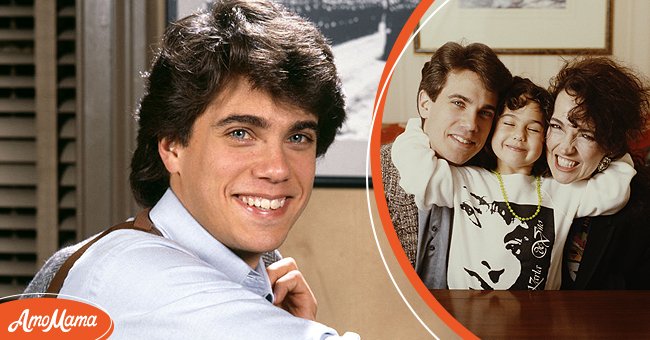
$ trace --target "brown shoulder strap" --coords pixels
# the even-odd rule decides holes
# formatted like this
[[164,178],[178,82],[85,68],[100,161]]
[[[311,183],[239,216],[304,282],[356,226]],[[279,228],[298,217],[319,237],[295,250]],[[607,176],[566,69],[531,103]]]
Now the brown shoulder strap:
[[71,255],[62,265],[55,275],[46,291],[48,293],[58,294],[70,270],[74,264],[84,253],[87,249],[100,239],[115,230],[128,229],[134,229],[153,234],[158,236],[162,236],[159,230],[156,229],[149,217],[149,209],[145,209],[138,214],[134,220],[118,224],[109,228],[93,239],[88,242]]

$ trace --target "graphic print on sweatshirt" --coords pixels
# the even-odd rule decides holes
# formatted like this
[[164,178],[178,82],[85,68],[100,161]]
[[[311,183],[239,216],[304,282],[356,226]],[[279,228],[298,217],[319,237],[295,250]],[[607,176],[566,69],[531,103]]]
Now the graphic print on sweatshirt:
[[[524,223],[512,215],[504,201],[488,201],[485,197],[466,191],[468,194],[461,204],[460,209],[455,218],[448,272],[449,287],[453,289],[512,290],[541,290],[545,287],[551,260],[551,252],[555,239],[553,210],[542,206],[538,216]],[[522,217],[532,216],[537,209],[537,205],[518,204],[510,202],[510,206],[516,214]]]

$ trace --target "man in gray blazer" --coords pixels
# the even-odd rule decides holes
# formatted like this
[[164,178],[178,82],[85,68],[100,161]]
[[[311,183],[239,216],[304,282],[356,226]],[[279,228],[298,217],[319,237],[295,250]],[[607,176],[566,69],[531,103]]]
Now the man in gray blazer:
[[[422,121],[424,131],[429,137],[431,147],[437,155],[453,164],[475,163],[490,133],[494,117],[499,109],[501,97],[510,84],[512,77],[509,71],[488,46],[478,43],[463,46],[454,42],[448,42],[438,49],[423,67],[417,100],[417,109]],[[384,189],[390,216],[397,235],[408,258],[425,285],[431,289],[447,289],[446,269],[453,212],[451,208],[434,206],[430,211],[418,210],[412,195],[408,194],[399,186],[399,169],[393,164],[391,156],[392,144],[382,146],[380,156]]]

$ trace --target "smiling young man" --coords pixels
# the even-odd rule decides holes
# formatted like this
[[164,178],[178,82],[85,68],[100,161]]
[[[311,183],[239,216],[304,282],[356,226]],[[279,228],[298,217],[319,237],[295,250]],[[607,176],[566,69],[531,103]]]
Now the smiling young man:
[[[147,80],[147,90],[138,112],[138,144],[132,159],[130,180],[135,199],[145,208],[128,228],[113,231],[93,242],[73,264],[60,284],[60,293],[91,301],[106,310],[116,324],[113,337],[132,339],[161,338],[218,339],[320,339],[339,338],[336,331],[315,321],[316,300],[293,260],[282,259],[266,267],[264,259],[279,255],[273,251],[281,245],[308,202],[315,174],[315,158],[325,153],[345,119],[344,101],[331,50],[325,39],[312,24],[270,2],[226,0],[216,1],[209,12],[195,14],[170,24]],[[343,338],[358,339],[355,333],[346,333]]]
[[[464,46],[451,41],[438,48],[422,69],[422,75],[417,98],[417,108],[423,124],[422,128],[429,138],[430,147],[434,150],[437,156],[457,165],[463,165],[478,154],[484,146],[492,126],[494,116],[499,107],[499,99],[508,88],[512,80],[511,74],[490,48],[483,44],[475,43]],[[392,144],[382,146],[381,153],[382,178],[386,200],[393,225],[408,258],[427,287],[434,289],[447,287],[446,268],[453,209],[435,206],[429,210],[418,210],[412,195],[408,194],[399,185],[400,177],[398,168],[394,165],[391,154]]]
[[318,120],[314,115],[292,104],[277,102],[267,93],[253,88],[247,78],[233,78],[195,121],[188,143],[184,146],[167,138],[160,139],[159,152],[170,175],[170,186],[172,191],[189,212],[208,232],[254,268],[259,261],[261,254],[279,247],[305,206],[310,195],[314,178]]

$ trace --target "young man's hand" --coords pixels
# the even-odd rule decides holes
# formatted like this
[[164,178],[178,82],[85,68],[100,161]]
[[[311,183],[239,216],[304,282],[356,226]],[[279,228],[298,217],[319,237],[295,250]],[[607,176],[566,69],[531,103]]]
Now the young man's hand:
[[274,304],[284,309],[293,315],[299,317],[314,321],[316,317],[317,307],[317,302],[310,288],[302,274],[298,269],[296,262],[293,258],[286,257],[268,266],[267,270],[275,298]]

